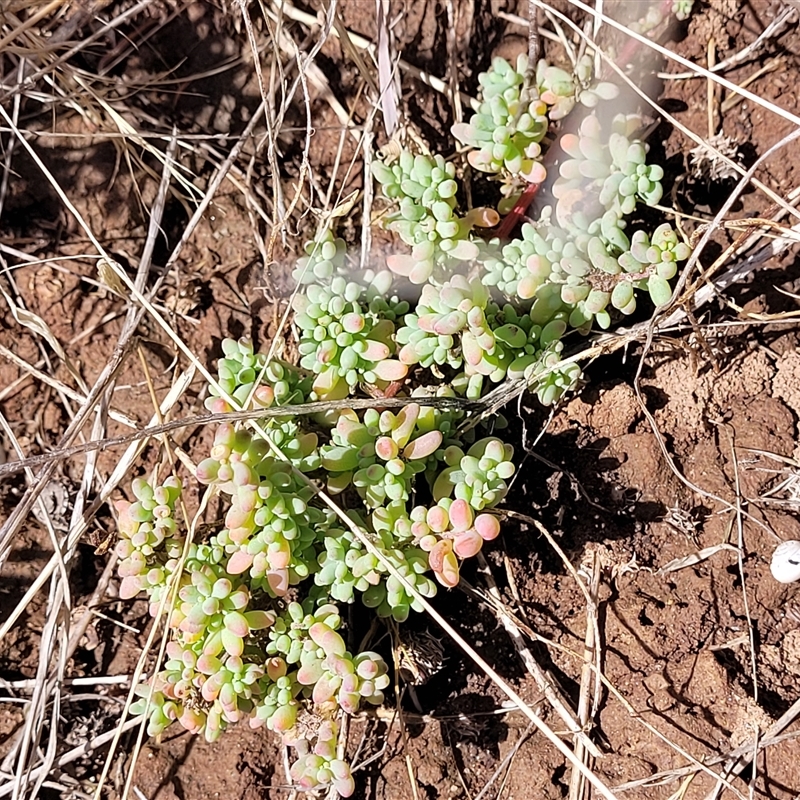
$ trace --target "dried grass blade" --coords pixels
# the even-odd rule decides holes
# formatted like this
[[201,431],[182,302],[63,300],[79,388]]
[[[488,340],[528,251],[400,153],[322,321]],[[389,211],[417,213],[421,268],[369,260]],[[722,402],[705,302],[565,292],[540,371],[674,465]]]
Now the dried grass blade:
[[[587,620],[584,644],[584,661],[581,672],[578,717],[582,731],[587,739],[586,728],[599,698],[599,681],[595,678],[594,692],[592,691],[593,675],[592,665],[596,662],[598,673],[602,666],[600,655],[600,643],[596,635],[599,630],[598,615],[598,596],[601,574],[601,567],[595,550],[592,554],[591,573],[589,577],[589,591],[593,602],[586,605]],[[573,769],[570,782],[569,800],[582,800],[585,794],[585,782],[583,777],[578,771]],[[575,755],[588,765],[591,753],[585,746],[585,740],[575,736]],[[590,703],[590,697],[593,693],[595,702]]]
[[379,91],[371,71],[361,56],[359,50],[353,42],[341,16],[341,14],[337,9],[335,13],[333,22],[334,28],[344,50],[353,61],[363,78],[377,96]]
[[[85,512],[79,525],[74,526],[70,532],[69,546],[74,546],[87,529],[89,522],[100,507],[108,500],[112,493],[129,472],[135,460],[148,441],[147,437],[134,439],[119,460],[113,471],[89,509]],[[53,556],[0,628],[0,642],[7,635],[31,601],[39,592],[58,565],[57,557]],[[182,373],[174,383],[170,391],[161,403],[160,414],[165,416],[190,385],[195,375],[195,370],[191,366]],[[151,420],[151,426],[157,421],[159,415],[155,415]]]
[[399,105],[395,82],[395,74],[391,52],[391,36],[388,24],[388,16],[390,9],[389,0],[376,0],[377,28],[378,33],[377,52],[381,107],[387,136],[391,137],[397,126],[399,115]]
[[[590,15],[597,17],[610,26],[655,51],[669,60],[676,62],[700,75],[710,79],[733,94],[739,94],[750,101],[771,111],[775,114],[791,122],[796,126],[800,126],[800,118],[789,110],[768,101],[756,94],[745,89],[742,89],[732,82],[694,63],[643,35],[636,32],[623,24],[587,5],[580,0],[570,0],[570,5],[575,7]],[[572,27],[576,26],[562,13],[540,0],[533,0],[537,5],[547,10]]]
[[479,569],[487,584],[491,602],[489,607],[506,630],[528,671],[535,681],[540,690],[567,727],[581,743],[594,757],[599,758],[601,754],[594,744],[582,731],[582,726],[576,714],[557,690],[525,644],[522,633],[503,602],[488,563],[482,553],[477,556]]
[[45,6],[31,16],[0,40],[0,52],[11,42],[20,35],[35,25],[66,2],[68,0],[53,0],[49,4]]
[[59,341],[43,318],[32,312],[17,305],[4,289],[0,285],[0,291],[5,299],[12,315],[17,323],[45,340],[63,363],[80,388],[86,391],[86,385],[82,377],[69,358]]
[[709,558],[718,552],[723,551],[729,551],[734,553],[738,553],[738,548],[725,542],[717,545],[711,546],[695,552],[683,557],[676,558],[661,567],[656,573],[656,575],[662,575],[683,569],[687,567],[695,565]]

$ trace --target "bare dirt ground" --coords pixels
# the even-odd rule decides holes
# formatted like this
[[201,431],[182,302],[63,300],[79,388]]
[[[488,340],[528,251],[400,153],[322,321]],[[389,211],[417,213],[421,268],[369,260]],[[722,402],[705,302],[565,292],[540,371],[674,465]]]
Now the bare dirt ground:
[[[769,573],[770,556],[779,539],[800,539],[800,362],[797,320],[800,264],[795,246],[706,306],[694,327],[658,332],[645,352],[644,337],[588,366],[586,387],[551,417],[529,396],[505,410],[522,467],[504,507],[513,513],[486,559],[501,599],[526,633],[526,647],[570,705],[578,705],[587,628],[586,581],[579,584],[531,517],[545,528],[571,565],[597,577],[596,615],[602,673],[589,730],[599,752],[592,769],[619,798],[795,798],[800,796],[800,749],[795,722],[776,730],[773,724],[800,699],[800,625],[795,586],[778,584]],[[173,126],[192,148],[181,147],[178,160],[194,178],[167,198],[149,281],[164,280],[154,301],[202,364],[211,365],[223,337],[249,335],[262,348],[275,336],[292,287],[287,265],[316,224],[302,199],[272,265],[266,267],[276,186],[265,150],[256,148],[265,126],[260,122],[175,261],[164,269],[212,175],[256,111],[261,99],[245,22],[236,4],[152,2],[70,60],[55,86],[39,83],[3,101],[42,165],[3,127],[1,135],[9,178],[0,216],[1,287],[14,304],[42,318],[70,364],[20,314],[0,317],[0,411],[25,456],[53,451],[110,357],[124,324],[127,301],[98,281],[93,246],[41,170],[48,169],[95,236],[133,276],[162,174],[153,151],[163,152]],[[551,799],[570,797],[571,768],[486,677],[448,641],[446,667],[396,704],[353,720],[347,741],[356,759],[357,798]],[[307,172],[301,167],[307,120],[301,97],[290,104],[277,140],[284,203],[309,176],[324,196],[341,197],[364,186],[358,137],[372,111],[367,84],[341,40],[330,36],[308,72],[312,131]],[[158,742],[145,742],[131,780],[147,800],[289,797],[281,750],[272,735],[237,726],[212,745],[174,727]],[[475,95],[478,75],[496,54],[513,55],[527,47],[527,30],[503,14],[527,15],[527,2],[408,0],[390,3],[396,51],[412,66],[443,79],[455,65],[461,89]],[[98,680],[132,673],[150,628],[145,603],[117,601],[113,577],[68,663],[67,676],[91,680],[65,688],[56,723],[59,754],[115,728],[127,686]],[[702,79],[670,80],[683,67],[662,59],[647,62],[646,90],[682,125],[707,139],[710,91],[717,129],[735,142],[746,167],[792,130],[793,124],[746,99],[736,103]],[[486,573],[469,566],[463,588],[440,594],[436,604],[478,651],[557,732],[564,729],[486,599]],[[32,681],[40,668],[47,588],[36,594],[0,643],[0,785],[9,784]],[[745,49],[787,8],[782,2],[709,0],[658,40],[674,52],[705,66],[711,44],[717,62]],[[144,427],[154,414],[147,380],[161,400],[187,362],[147,315],[117,374],[110,407]],[[768,100],[800,114],[798,11],[782,30],[723,76]],[[711,185],[688,171],[690,141],[671,122],[663,121],[649,141],[667,171],[669,203],[706,220],[722,206],[733,183]],[[130,7],[123,3],[65,3],[62,16],[33,24],[0,59],[6,86],[20,68],[35,71],[52,60],[29,54],[84,8],[92,11],[67,38],[78,42]],[[0,586],[0,618],[6,619],[51,558],[53,541],[37,515],[30,515],[15,534]],[[72,622],[82,619],[113,548],[116,523],[104,504],[88,530],[80,536],[70,571]],[[453,117],[449,100],[402,70],[402,110],[430,147],[444,147]],[[65,535],[84,473],[84,456],[60,461],[47,483],[56,538]],[[54,771],[41,796],[91,797],[107,751],[103,747]],[[757,169],[756,178],[785,199],[800,185],[800,149],[794,142]],[[369,40],[377,38],[374,2],[339,0],[339,25]],[[750,187],[729,211],[728,219],[771,218],[776,210],[763,191]],[[123,735],[104,793],[120,797],[131,767],[135,731]],[[25,475],[0,476],[0,519],[7,519],[25,491]],[[275,63],[262,13],[250,6],[265,81]],[[168,413],[174,418],[203,413],[198,378]],[[285,18],[283,23],[306,53],[320,36],[320,28]],[[198,426],[177,432],[176,445],[187,453],[208,445],[208,431]],[[105,481],[119,460],[119,448],[98,452],[95,474]],[[701,261],[709,267],[738,232],[719,232]],[[747,757],[715,796],[719,773],[735,751]],[[40,7],[18,3],[11,11],[24,21]],[[125,123],[151,138],[122,142]],[[356,244],[361,221],[346,224],[341,234]],[[136,462],[138,471],[157,457],[151,445]],[[294,77],[291,52],[280,54],[289,81]],[[669,564],[715,547],[698,563]],[[18,457],[7,435],[1,436],[8,462]],[[564,53],[549,40],[544,52],[557,61]],[[129,430],[111,418],[105,436]],[[434,623],[418,618],[413,625],[437,634]],[[560,3],[574,20],[586,19],[579,9]],[[387,139],[376,121],[376,146]],[[353,120],[348,130],[335,109]],[[616,4],[622,18],[632,4]],[[90,422],[76,442],[90,438]]]

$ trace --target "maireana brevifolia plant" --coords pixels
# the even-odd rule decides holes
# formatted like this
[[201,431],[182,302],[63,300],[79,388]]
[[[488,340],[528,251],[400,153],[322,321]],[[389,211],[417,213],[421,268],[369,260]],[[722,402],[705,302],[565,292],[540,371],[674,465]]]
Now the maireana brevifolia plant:
[[[357,601],[400,624],[422,607],[420,601],[458,583],[461,564],[502,532],[495,510],[515,473],[513,447],[480,427],[464,425],[467,406],[458,397],[476,400],[504,378],[526,379],[543,404],[553,404],[581,377],[578,365],[560,363],[567,334],[607,327],[635,310],[642,292],[657,306],[670,300],[670,281],[690,249],[666,221],[651,230],[636,223],[638,209],[661,201],[663,169],[649,162],[638,115],[608,112],[619,90],[611,84],[593,81],[589,62],[581,61],[574,74],[541,61],[527,86],[528,65],[523,55],[513,65],[499,58],[481,78],[480,107],[468,122],[453,126],[453,135],[467,150],[467,162],[502,186],[498,209],[463,207],[457,159],[404,150],[393,160],[375,161],[372,173],[388,203],[384,224],[400,241],[384,268],[360,273],[349,264],[344,242],[326,227],[307,245],[295,271],[294,323],[299,335],[299,364],[291,364],[256,353],[248,339],[226,340],[206,406],[213,411],[286,407],[286,414],[265,416],[254,429],[230,422],[218,426],[210,453],[197,467],[195,478],[223,498],[228,512],[213,535],[187,540],[186,525],[179,517],[181,486],[177,479],[133,481],[134,502],[118,501],[121,597],[147,593],[152,613],[168,607],[166,662],[138,691],[134,712],[147,712],[151,736],[175,722],[214,741],[228,724],[242,720],[274,730],[298,750],[290,775],[299,787],[310,790],[331,785],[345,797],[355,788],[349,766],[337,749],[338,719],[365,704],[379,704],[391,679],[379,653],[355,651],[342,633],[342,606]],[[547,183],[539,213],[502,242],[491,230],[527,185]],[[297,403],[348,398],[361,393],[376,397],[374,408],[297,416],[290,407]],[[347,523],[319,499],[318,487],[341,504]],[[406,397],[402,407],[381,408],[381,397]],[[430,398],[451,398],[455,402],[432,404]]]

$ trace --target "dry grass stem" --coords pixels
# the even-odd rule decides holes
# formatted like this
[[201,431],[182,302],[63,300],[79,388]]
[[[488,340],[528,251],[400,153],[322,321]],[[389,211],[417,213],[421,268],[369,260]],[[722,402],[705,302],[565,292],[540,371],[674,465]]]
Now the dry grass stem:
[[361,410],[371,408],[400,408],[411,403],[445,409],[450,408],[461,410],[482,410],[482,402],[459,398],[435,397],[411,398],[396,397],[388,398],[324,401],[283,406],[279,408],[258,409],[212,414],[206,414],[173,420],[159,424],[152,424],[128,434],[97,440],[92,440],[67,448],[60,448],[51,452],[0,465],[0,477],[18,472],[24,469],[67,459],[83,453],[123,446],[184,428],[202,425],[210,425],[226,422],[259,420],[288,415],[309,416],[326,411],[350,408]]
[[[506,630],[526,668],[540,690],[572,734],[581,745],[581,750],[587,750],[595,757],[601,757],[600,752],[585,734],[578,716],[558,690],[551,678],[539,665],[525,643],[522,633],[504,604],[488,563],[483,555],[479,553],[477,557],[479,571],[487,586],[487,590],[491,600],[487,605]],[[576,746],[576,756],[580,752]]]
[[[709,67],[709,71],[717,73],[729,70],[757,57],[759,51],[772,39],[776,39],[792,25],[798,19],[798,9],[784,4],[777,12],[775,16],[753,42],[722,61]],[[657,77],[664,80],[684,80],[699,77],[699,73],[694,69],[684,73],[657,73]]]
[[[739,94],[754,103],[789,121],[795,126],[800,126],[800,118],[792,112],[753,93],[739,87],[735,84],[703,67],[684,58],[676,53],[627,27],[621,23],[585,4],[580,0],[570,0],[571,5],[601,20],[606,24],[652,50],[665,58],[692,70],[697,74],[713,81],[733,94]],[[540,0],[534,0],[537,5],[556,16],[571,27],[578,28],[565,15]]]
[[[448,94],[448,85],[444,80],[423,71],[415,67],[402,59],[398,59],[397,63],[400,68],[414,78],[429,86],[436,91],[444,95]],[[307,26],[314,26],[317,22],[316,17],[306,13],[288,3],[282,3],[278,4],[277,0],[273,0],[273,6],[288,18],[302,23]],[[357,47],[368,52],[372,55],[376,56],[376,47],[373,43],[349,30],[350,41]],[[461,102],[473,109],[477,109],[477,101],[472,97],[462,94]],[[334,35],[338,35],[338,31],[334,30]]]
[[[600,652],[600,642],[596,635],[599,630],[598,611],[598,595],[601,576],[601,568],[596,552],[593,552],[590,571],[588,575],[589,583],[589,592],[593,602],[586,605],[587,621],[584,645],[584,663],[581,671],[580,684],[580,691],[577,714],[581,730],[585,733],[599,702],[599,680],[595,677],[600,674],[602,667]],[[573,768],[570,779],[569,800],[583,800],[586,790],[584,777]],[[589,766],[590,757],[599,757],[585,746],[584,739],[576,736],[574,745],[576,756]],[[591,669],[594,663],[597,670]]]

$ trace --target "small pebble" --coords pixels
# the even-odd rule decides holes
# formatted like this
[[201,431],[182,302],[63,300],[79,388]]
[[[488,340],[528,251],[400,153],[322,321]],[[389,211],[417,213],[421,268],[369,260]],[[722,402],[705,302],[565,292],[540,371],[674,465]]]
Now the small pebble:
[[774,578],[781,583],[790,583],[800,580],[800,541],[790,540],[782,543],[777,547],[773,555],[771,563],[771,571]]

